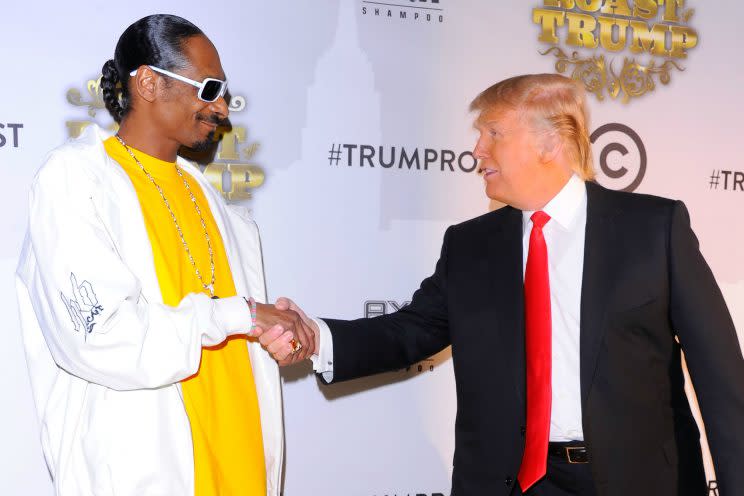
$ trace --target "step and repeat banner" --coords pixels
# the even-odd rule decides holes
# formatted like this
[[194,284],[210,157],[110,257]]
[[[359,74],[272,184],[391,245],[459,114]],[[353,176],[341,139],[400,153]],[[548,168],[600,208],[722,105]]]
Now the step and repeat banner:
[[[738,59],[744,4],[736,1],[648,0],[382,0],[265,1],[249,0],[196,1],[134,0],[123,4],[71,1],[40,4],[5,2],[0,13],[4,68],[0,88],[0,169],[1,177],[0,311],[4,317],[0,383],[4,398],[0,416],[0,494],[47,495],[53,493],[42,455],[18,323],[13,275],[27,220],[27,190],[46,152],[94,122],[109,128],[113,124],[102,104],[99,76],[102,64],[112,56],[118,36],[131,22],[158,11],[182,15],[202,28],[218,48],[230,82],[232,128],[203,170],[228,200],[250,206],[262,232],[269,297],[291,296],[312,315],[352,318],[385,314],[405,305],[421,280],[433,271],[446,227],[499,207],[487,201],[472,152],[476,137],[467,108],[472,98],[494,82],[520,73],[557,72],[582,80],[588,89],[598,182],[610,188],[662,195],[686,201],[704,253],[724,293],[738,328],[744,330],[744,231],[739,220],[744,202],[744,160],[741,153],[744,75]],[[287,437],[284,493],[290,496],[449,495],[454,441],[455,392],[450,352],[446,351],[407,369],[332,387],[320,387],[308,363],[283,370]],[[713,466],[705,467],[714,481]]]

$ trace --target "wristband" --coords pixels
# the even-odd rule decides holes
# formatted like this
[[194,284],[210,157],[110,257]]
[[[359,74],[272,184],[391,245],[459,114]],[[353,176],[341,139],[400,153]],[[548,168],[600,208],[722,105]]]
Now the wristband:
[[251,328],[248,333],[250,335],[255,335],[255,330],[257,326],[257,306],[256,302],[252,297],[248,299],[243,297],[249,307],[251,316]]

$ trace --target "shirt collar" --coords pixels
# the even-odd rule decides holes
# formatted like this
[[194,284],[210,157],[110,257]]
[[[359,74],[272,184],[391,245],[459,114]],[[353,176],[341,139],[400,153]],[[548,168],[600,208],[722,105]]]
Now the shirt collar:
[[[542,210],[546,213],[564,230],[568,230],[573,226],[582,205],[586,205],[586,189],[584,181],[574,174],[572,174],[571,178],[558,193],[545,206]],[[525,233],[528,230],[531,223],[530,217],[535,211],[523,211],[523,229]]]

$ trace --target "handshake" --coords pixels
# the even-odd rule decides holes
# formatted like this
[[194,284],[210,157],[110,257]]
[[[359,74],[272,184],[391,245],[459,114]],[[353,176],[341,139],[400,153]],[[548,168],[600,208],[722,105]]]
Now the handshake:
[[255,327],[250,335],[257,337],[262,346],[266,349],[281,366],[292,364],[307,359],[319,349],[320,332],[317,324],[304,313],[293,301],[287,298],[279,298],[275,304],[266,304],[256,303]]

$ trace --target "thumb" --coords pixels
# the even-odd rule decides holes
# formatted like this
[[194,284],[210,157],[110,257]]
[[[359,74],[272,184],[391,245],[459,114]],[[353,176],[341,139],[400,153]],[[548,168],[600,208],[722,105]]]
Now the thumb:
[[293,301],[288,298],[284,297],[281,297],[276,300],[275,305],[276,308],[283,311],[288,310],[294,306],[296,306]]
[[290,304],[290,309],[298,313],[303,320],[307,321],[308,319],[307,315],[306,314],[297,304],[290,300],[291,306]]

